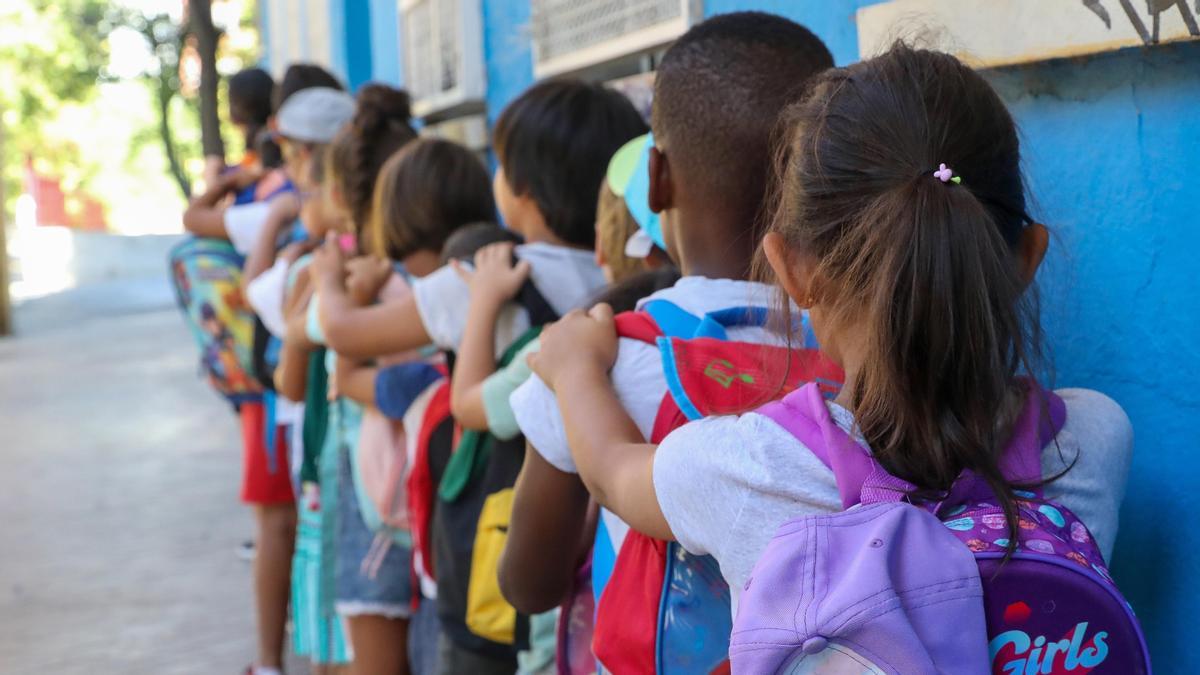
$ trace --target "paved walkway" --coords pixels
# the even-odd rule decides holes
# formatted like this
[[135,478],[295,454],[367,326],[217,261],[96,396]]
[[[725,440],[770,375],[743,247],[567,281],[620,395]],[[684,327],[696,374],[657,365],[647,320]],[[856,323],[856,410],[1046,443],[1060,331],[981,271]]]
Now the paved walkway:
[[250,565],[235,556],[236,546],[251,535],[251,514],[237,502],[240,457],[236,422],[226,407],[197,376],[197,355],[161,278],[122,283],[137,292],[101,293],[84,289],[25,304],[16,316],[22,336],[0,340],[0,674],[237,674],[253,657]]

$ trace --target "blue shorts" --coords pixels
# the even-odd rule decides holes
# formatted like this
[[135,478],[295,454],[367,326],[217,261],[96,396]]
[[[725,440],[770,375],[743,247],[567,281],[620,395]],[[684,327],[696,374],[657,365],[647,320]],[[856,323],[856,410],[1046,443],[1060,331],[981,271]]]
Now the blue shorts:
[[411,548],[397,543],[385,533],[379,537],[367,527],[361,515],[348,452],[343,445],[339,465],[337,524],[336,532],[337,548],[335,569],[336,581],[335,606],[338,614],[345,616],[381,616],[397,619],[407,619],[413,614],[412,601],[414,589],[411,561]]

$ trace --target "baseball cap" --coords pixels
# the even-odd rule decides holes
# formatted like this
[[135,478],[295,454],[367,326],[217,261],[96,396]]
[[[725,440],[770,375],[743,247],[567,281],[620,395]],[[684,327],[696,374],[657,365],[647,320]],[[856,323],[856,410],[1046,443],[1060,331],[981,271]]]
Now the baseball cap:
[[648,165],[650,148],[655,147],[651,132],[628,141],[611,158],[606,175],[607,183],[614,194],[623,198],[627,208],[641,230],[627,241],[626,254],[632,257],[644,257],[650,253],[651,245],[656,245],[665,251],[666,247],[662,234],[659,216],[649,208],[649,174]]
[[733,672],[747,673],[908,675],[946,672],[987,673],[988,654],[982,586],[975,557],[933,514],[904,502],[870,504],[834,514],[799,518],[783,525],[762,556],[741,596],[729,647]]
[[314,87],[301,90],[288,97],[276,115],[276,135],[291,140],[310,143],[329,143],[341,128],[353,118],[356,105],[353,97],[344,91],[327,87]]

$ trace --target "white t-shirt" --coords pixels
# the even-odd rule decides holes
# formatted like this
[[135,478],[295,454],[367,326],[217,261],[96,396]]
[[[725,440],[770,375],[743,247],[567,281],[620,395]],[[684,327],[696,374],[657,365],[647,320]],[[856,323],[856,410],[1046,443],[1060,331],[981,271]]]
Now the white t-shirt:
[[[578,307],[605,283],[602,271],[596,266],[593,251],[532,242],[515,248],[517,257],[530,263],[532,282],[553,309],[560,315]],[[468,312],[469,288],[453,268],[447,266],[413,282],[413,293],[422,322],[434,345],[442,349],[455,350],[462,340]],[[499,314],[494,331],[497,356],[531,327],[527,312],[516,303],[509,303]]]
[[[619,340],[617,360],[610,374],[618,398],[645,437],[650,437],[659,408],[667,389],[660,353],[653,345],[623,337]],[[578,473],[567,442],[565,427],[554,394],[535,373],[510,396],[510,403],[519,427],[529,443],[553,466],[564,472]],[[770,307],[776,292],[771,286],[751,282],[690,276],[681,279],[672,287],[657,292],[639,302],[639,307],[652,300],[666,300],[697,316],[725,309],[748,306]],[[757,343],[783,343],[783,338],[763,328],[742,327],[729,330],[730,340]],[[619,550],[628,526],[605,509],[602,515],[615,549]]]
[[244,255],[250,252],[256,244],[270,209],[270,201],[260,201],[246,204],[234,205],[227,208],[223,214],[224,227],[229,240],[237,251]]
[[[843,510],[833,473],[792,435],[766,416],[750,413],[739,416],[712,417],[690,423],[670,433],[656,449],[652,478],[660,508],[680,545],[693,554],[710,554],[716,559],[736,601],[760,555],[783,522],[802,516]],[[1046,496],[1066,506],[1088,526],[1106,560],[1112,551],[1132,453],[1133,434],[1130,422],[1121,407],[1101,393],[1081,388],[1056,391],[1066,404],[1066,420],[1056,439],[1042,451],[1043,476],[1059,475],[1073,461],[1077,462],[1065,475],[1044,487]],[[838,405],[829,404],[833,420],[848,433],[854,423],[850,412]]]
[[286,336],[286,322],[283,312],[283,308],[289,272],[289,263],[283,259],[277,259],[273,266],[249,282],[246,289],[247,301],[270,333],[281,340]]

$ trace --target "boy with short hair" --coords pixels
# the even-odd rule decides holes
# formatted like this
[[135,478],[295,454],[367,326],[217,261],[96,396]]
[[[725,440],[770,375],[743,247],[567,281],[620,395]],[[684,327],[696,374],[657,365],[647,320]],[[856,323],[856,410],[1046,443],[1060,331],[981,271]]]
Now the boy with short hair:
[[[807,29],[785,18],[757,12],[718,15],[693,27],[668,49],[658,70],[652,114],[653,146],[648,151],[648,203],[660,215],[661,231],[657,240],[684,274],[678,283],[643,300],[666,300],[696,316],[731,308],[750,306],[769,307],[773,297],[769,286],[748,281],[763,225],[761,217],[774,149],[776,121],[784,107],[797,99],[808,78],[833,65],[832,57],[820,40]],[[530,448],[518,483],[500,580],[505,595],[521,612],[540,612],[562,601],[588,542],[580,543],[589,494],[577,475],[555,396],[539,378],[533,377],[512,394],[511,405]],[[648,439],[668,386],[658,351],[650,344],[622,338],[611,377],[621,402]],[[612,550],[596,549],[592,564],[614,560],[629,527],[605,511],[600,518]],[[762,327],[740,327],[729,330],[729,339],[759,343],[779,341]],[[593,577],[603,584],[604,572]]]

